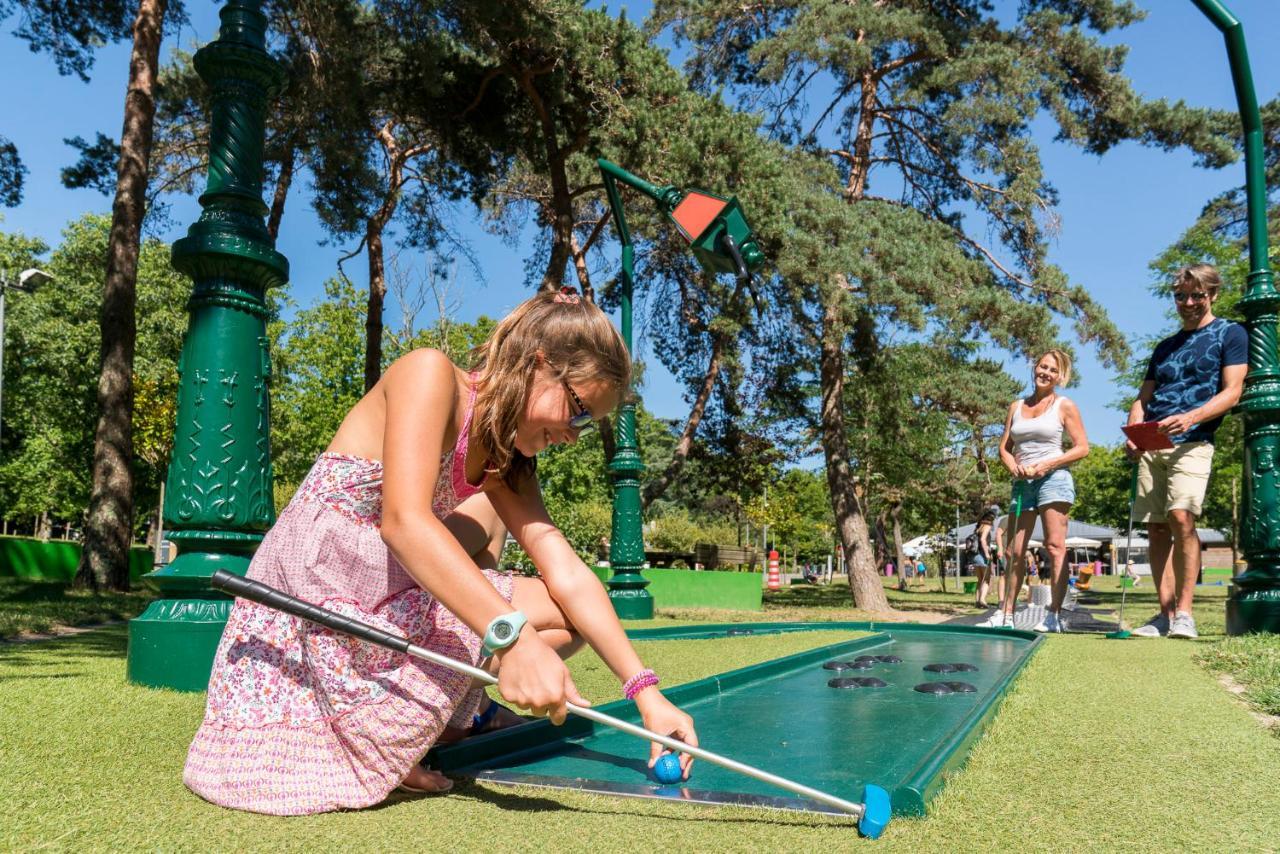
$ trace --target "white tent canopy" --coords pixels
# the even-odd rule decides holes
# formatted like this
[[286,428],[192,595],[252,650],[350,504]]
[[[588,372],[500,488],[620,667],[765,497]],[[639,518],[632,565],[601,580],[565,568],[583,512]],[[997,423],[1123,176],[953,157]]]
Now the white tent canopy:
[[926,535],[922,535],[903,543],[902,550],[909,558],[916,559],[924,555],[933,553],[945,547],[945,543],[939,537]]
[[1069,548],[1097,548],[1102,546],[1101,541],[1082,536],[1072,536],[1065,539],[1065,545]]

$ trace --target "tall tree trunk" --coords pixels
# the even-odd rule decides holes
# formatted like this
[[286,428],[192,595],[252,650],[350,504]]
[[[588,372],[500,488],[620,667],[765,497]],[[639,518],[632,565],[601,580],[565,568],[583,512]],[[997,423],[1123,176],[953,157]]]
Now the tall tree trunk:
[[647,507],[654,501],[661,497],[678,476],[690,452],[694,436],[704,415],[706,406],[721,370],[723,351],[726,343],[723,336],[713,334],[711,355],[691,411],[666,469],[656,477],[647,481],[643,494],[643,506]]
[[[851,469],[843,405],[846,362],[844,352],[847,324],[842,303],[846,282],[839,281],[826,284],[820,340],[821,433],[832,505],[838,534],[844,553],[845,568],[855,605],[859,608],[872,611],[885,611],[890,608],[875,566],[866,517],[856,492],[856,483]],[[865,192],[870,163],[871,145],[877,96],[875,76],[869,72],[862,76],[861,109],[856,127],[852,161],[845,196],[850,203],[860,200]],[[859,32],[858,41],[865,35]]]
[[76,586],[129,590],[129,556],[134,508],[132,458],[133,367],[136,338],[136,277],[155,109],[154,93],[166,0],[141,0],[135,20],[119,162],[101,315],[100,377],[97,394],[99,413],[94,442],[93,481],[82,555],[75,580]]
[[908,559],[903,549],[903,543],[901,527],[901,519],[902,505],[901,500],[896,499],[892,502],[890,514],[892,521],[892,525],[894,545],[894,552],[896,556],[896,561],[900,574],[905,577],[905,568]]
[[837,531],[844,554],[845,569],[856,608],[872,611],[889,611],[888,601],[876,570],[866,521],[855,494],[855,484],[849,461],[847,439],[842,405],[844,388],[844,324],[841,315],[841,292],[834,287],[825,301],[821,340],[820,373],[821,397],[821,432],[829,487]]
[[383,310],[386,288],[382,234],[384,224],[376,215],[369,219],[366,228],[366,249],[368,261],[369,287],[366,312],[365,337],[364,389],[367,394],[380,379],[382,355]]
[[585,256],[585,251],[580,245],[575,233],[571,229],[570,236],[570,245],[572,258],[582,296],[590,302],[594,303],[596,299]]
[[888,561],[890,553],[888,543],[888,539],[885,522],[888,516],[888,511],[885,507],[876,516],[872,533],[874,553],[874,559],[877,567],[883,566]]
[[585,146],[588,140],[587,130],[579,130],[575,138],[566,145],[560,145],[555,119],[534,82],[540,71],[528,68],[518,79],[518,84],[529,99],[538,117],[542,133],[546,159],[546,172],[551,184],[550,210],[545,212],[551,222],[552,242],[550,255],[540,288],[542,290],[558,290],[562,284],[566,265],[573,255],[573,205],[566,164],[571,155]]
[[292,145],[287,148],[285,157],[281,164],[267,222],[267,231],[273,243],[278,237],[279,229],[287,198],[294,174],[296,155],[296,150]]
[[369,392],[381,377],[383,314],[386,291],[383,233],[395,212],[405,180],[404,167],[413,158],[430,150],[430,145],[420,144],[403,147],[395,135],[395,121],[390,119],[379,129],[378,138],[383,146],[388,166],[387,190],[381,206],[370,217],[366,225],[366,248],[368,257],[369,283],[366,317],[366,345],[364,373],[365,391]]

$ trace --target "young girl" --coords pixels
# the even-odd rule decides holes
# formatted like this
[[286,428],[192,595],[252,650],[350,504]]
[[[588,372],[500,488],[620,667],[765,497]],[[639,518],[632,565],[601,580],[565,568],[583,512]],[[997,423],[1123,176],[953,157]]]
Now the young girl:
[[[548,445],[575,442],[581,431],[614,408],[629,386],[631,362],[621,337],[599,308],[566,291],[539,294],[516,308],[477,351],[473,372],[459,370],[439,351],[420,349],[399,359],[353,409],[254,555],[248,576],[306,600],[404,637],[413,643],[496,672],[502,698],[560,724],[568,702],[586,706],[562,660],[586,641],[596,650],[637,704],[645,726],[697,745],[692,719],[666,700],[628,641],[602,586],[549,519],[538,488],[533,457]],[[189,750],[183,781],[200,796],[219,805],[271,814],[305,814],[378,804],[396,787],[416,792],[447,792],[450,780],[418,764],[432,744],[519,720],[509,710],[502,721],[481,688],[453,670],[378,648],[247,601],[236,601],[216,655],[204,719]],[[514,577],[496,570],[508,529],[532,559],[541,578]],[[691,757],[680,757],[687,778]],[[650,766],[661,751],[653,744]]]
[[[1059,613],[1067,591],[1066,548],[1065,543],[1069,510],[1074,501],[1074,483],[1067,466],[1088,455],[1088,443],[1079,410],[1071,400],[1056,393],[1056,388],[1070,380],[1071,360],[1065,352],[1055,349],[1044,352],[1035,362],[1032,393],[1011,403],[1000,448],[1000,459],[1014,478],[1007,552],[1013,571],[1007,580],[1001,606],[983,626],[1012,627],[1017,598],[1027,572],[1027,549],[1038,513],[1041,519],[1047,560],[1041,564],[1041,575],[1052,583],[1052,600],[1043,622],[1033,628],[1042,632],[1062,632],[1065,626]],[[1063,451],[1063,432],[1070,437],[1072,447]]]

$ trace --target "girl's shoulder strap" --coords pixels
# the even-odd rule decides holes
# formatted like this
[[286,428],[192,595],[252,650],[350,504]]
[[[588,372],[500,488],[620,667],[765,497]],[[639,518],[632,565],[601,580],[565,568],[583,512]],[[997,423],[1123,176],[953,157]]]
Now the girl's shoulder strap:
[[468,375],[469,396],[462,426],[459,432],[457,447],[466,448],[474,412],[474,407],[477,395],[478,387],[476,380],[477,373],[471,370]]

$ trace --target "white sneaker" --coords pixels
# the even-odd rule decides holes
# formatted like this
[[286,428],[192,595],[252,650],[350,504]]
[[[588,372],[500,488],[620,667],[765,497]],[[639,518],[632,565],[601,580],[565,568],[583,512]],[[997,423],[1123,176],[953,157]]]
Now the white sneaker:
[[[1155,638],[1164,636],[1168,634],[1170,629],[1170,620],[1162,613],[1160,613],[1150,619],[1143,625],[1133,630],[1131,634],[1136,637],[1147,638]],[[1194,623],[1192,629],[1194,632]]]
[[1198,634],[1193,616],[1186,612],[1178,611],[1173,619],[1168,632],[1168,637],[1175,638],[1193,639],[1198,638]]
[[997,609],[993,613],[987,620],[976,624],[978,627],[993,628],[1001,628],[1006,627],[1005,614],[1001,609]]
[[1050,611],[1046,611],[1044,618],[1032,630],[1041,633],[1061,633],[1065,631],[1065,624],[1059,614]]

